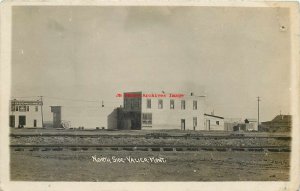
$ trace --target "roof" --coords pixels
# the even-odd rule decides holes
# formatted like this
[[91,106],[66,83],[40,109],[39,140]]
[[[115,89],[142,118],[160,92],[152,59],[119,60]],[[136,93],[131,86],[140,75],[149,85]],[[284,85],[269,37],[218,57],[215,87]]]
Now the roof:
[[278,115],[275,117],[270,121],[262,122],[263,123],[276,123],[280,122],[278,123],[287,122],[291,122],[292,118],[292,116],[290,115]]
[[213,117],[217,118],[224,119],[224,117],[217,116],[215,115],[205,114],[203,115]]
[[271,121],[274,122],[278,122],[285,121],[286,122],[291,121],[291,117],[292,119],[291,115],[278,115]]
[[10,100],[11,104],[14,105],[41,105],[44,103],[40,100],[19,100],[13,99],[15,100]]
[[248,122],[258,122],[258,120],[254,118],[247,118],[243,121],[248,120]]

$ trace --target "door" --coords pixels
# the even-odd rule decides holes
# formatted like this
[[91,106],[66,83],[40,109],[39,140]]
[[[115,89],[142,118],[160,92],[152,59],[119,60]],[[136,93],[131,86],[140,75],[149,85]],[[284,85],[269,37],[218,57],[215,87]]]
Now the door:
[[10,127],[15,127],[15,116],[14,115],[10,115],[9,122]]
[[185,119],[181,119],[181,130],[185,130]]
[[206,122],[206,128],[209,132],[210,130],[210,120],[207,119]]
[[23,126],[23,128],[26,124],[26,116],[19,116],[19,126]]
[[193,120],[193,130],[195,131],[196,130],[197,122],[197,117],[194,117]]
[[34,127],[38,126],[37,125],[37,120],[34,120]]

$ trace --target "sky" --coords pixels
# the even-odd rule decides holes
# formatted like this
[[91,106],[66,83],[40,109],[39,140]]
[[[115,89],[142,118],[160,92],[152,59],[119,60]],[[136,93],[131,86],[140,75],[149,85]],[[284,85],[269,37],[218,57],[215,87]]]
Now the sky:
[[[261,96],[260,109],[260,121],[268,121],[280,113],[287,115],[290,111],[290,68],[291,62],[289,9],[283,8],[249,8],[227,7],[175,7],[159,6],[155,7],[95,6],[14,6],[12,14],[12,79],[11,96],[23,99],[37,99],[37,96],[44,96],[45,121],[52,120],[49,105],[63,105],[63,119],[70,122],[74,126],[83,126],[90,128],[106,126],[107,115],[116,107],[122,104],[122,100],[114,95],[128,91],[144,91],[184,93],[193,92],[198,95],[206,95],[206,113],[211,113],[228,118],[257,118],[257,96]],[[105,107],[101,107],[103,101]]]

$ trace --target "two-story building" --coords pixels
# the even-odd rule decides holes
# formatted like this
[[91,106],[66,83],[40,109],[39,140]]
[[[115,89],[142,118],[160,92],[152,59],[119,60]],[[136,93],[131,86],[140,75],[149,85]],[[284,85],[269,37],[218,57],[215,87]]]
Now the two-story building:
[[[123,106],[122,113],[121,117],[117,117],[117,119],[122,121],[118,123],[118,129],[170,129],[193,130],[205,130],[204,120],[205,102],[205,96],[197,96],[192,93],[188,94],[157,93],[146,92],[127,92],[123,94]],[[114,115],[110,115],[108,119],[109,123],[107,124],[116,124],[111,121]],[[108,126],[108,128],[114,128],[109,126]]]
[[35,101],[21,100],[17,100],[15,99],[10,101],[10,107],[9,126],[12,127],[36,128],[40,127],[40,129],[43,125],[42,124],[42,117],[41,108],[43,104],[43,102],[39,100]]

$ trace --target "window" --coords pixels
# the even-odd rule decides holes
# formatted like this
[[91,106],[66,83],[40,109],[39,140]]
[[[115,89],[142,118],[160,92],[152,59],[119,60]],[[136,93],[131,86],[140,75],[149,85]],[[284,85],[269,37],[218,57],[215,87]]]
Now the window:
[[133,109],[139,109],[141,105],[141,100],[139,99],[131,98],[133,99],[129,99],[130,104],[130,108]]
[[193,109],[196,110],[197,110],[197,101],[195,99],[193,102]]
[[147,108],[150,109],[151,109],[151,99],[147,99]]
[[29,106],[26,106],[26,111],[29,111]]
[[15,111],[15,106],[13,105],[11,105],[11,111]]
[[35,111],[38,112],[38,106],[35,106]]
[[19,111],[22,112],[26,112],[26,106],[19,106]]
[[163,109],[163,101],[164,100],[160,99],[158,101],[158,109]]
[[216,125],[219,125],[219,121],[216,121]]
[[181,109],[184,110],[185,110],[185,100],[181,100]]
[[142,124],[148,125],[152,125],[152,113],[143,113],[142,116]]
[[174,109],[175,104],[174,106],[174,100],[170,100],[170,109]]
[[15,107],[16,111],[18,111],[18,106]]

